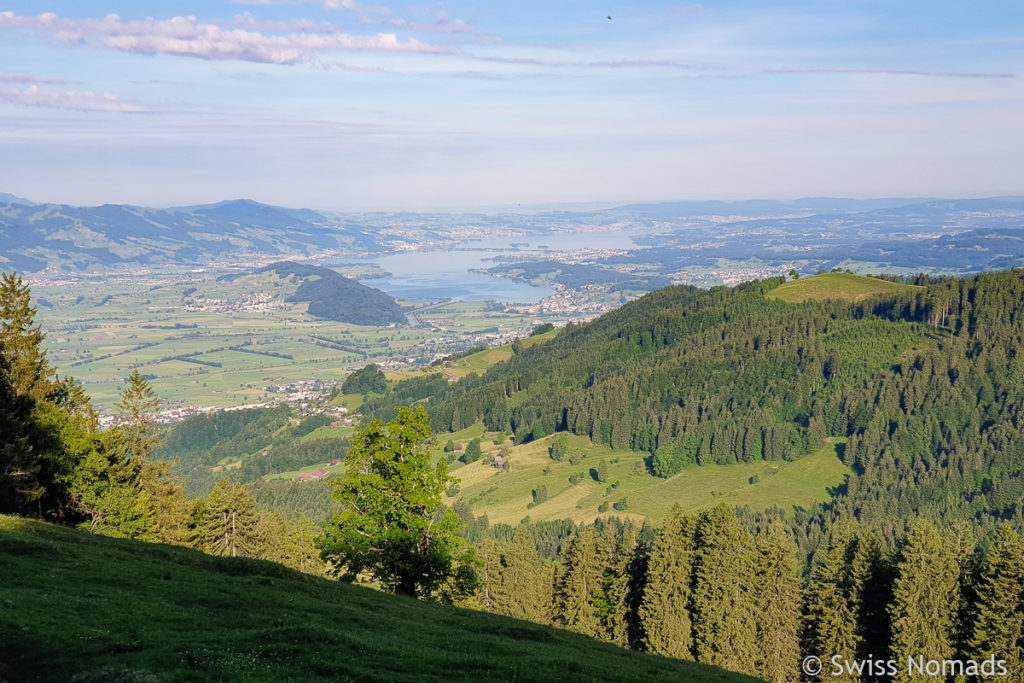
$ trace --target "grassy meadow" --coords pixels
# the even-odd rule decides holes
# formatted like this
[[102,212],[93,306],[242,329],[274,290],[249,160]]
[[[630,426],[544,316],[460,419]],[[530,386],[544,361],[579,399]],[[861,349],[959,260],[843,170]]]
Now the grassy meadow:
[[[483,462],[500,451],[501,445],[493,443],[504,438],[502,434],[484,433],[482,424],[455,434],[435,437],[442,444],[449,438],[461,444],[481,435],[484,458],[473,464],[452,463],[451,472],[460,481],[458,498],[468,502],[476,515],[486,512],[491,523],[503,522],[515,525],[528,516],[534,521],[568,518],[587,523],[602,515],[628,516],[660,523],[676,502],[689,512],[724,503],[762,510],[772,507],[808,506],[830,499],[829,490],[843,484],[850,473],[836,455],[843,441],[832,439],[824,449],[794,461],[740,463],[731,465],[692,466],[670,479],[656,478],[647,472],[644,453],[607,448],[580,436],[568,435],[569,456],[556,463],[548,454],[548,447],[560,434],[511,448],[510,471],[504,472]],[[543,484],[547,491],[547,500],[534,506],[532,492]],[[596,480],[601,460],[606,462],[607,474],[604,482]],[[616,509],[614,504],[626,500],[626,505]],[[606,502],[607,510],[599,510]],[[511,447],[511,440],[502,442]]]
[[350,681],[500,681],[533,680],[590,681],[701,681],[723,683],[755,680],[704,665],[640,654],[566,631],[489,614],[410,599],[300,574],[275,563],[241,558],[218,558],[189,549],[91,535],[82,531],[14,517],[0,516],[0,661],[0,680],[20,681],[304,681],[324,679]]
[[766,297],[792,303],[798,303],[809,300],[841,299],[854,302],[880,294],[885,294],[912,289],[925,289],[914,285],[906,285],[849,273],[826,273],[819,275],[804,277],[786,282],[768,293]]

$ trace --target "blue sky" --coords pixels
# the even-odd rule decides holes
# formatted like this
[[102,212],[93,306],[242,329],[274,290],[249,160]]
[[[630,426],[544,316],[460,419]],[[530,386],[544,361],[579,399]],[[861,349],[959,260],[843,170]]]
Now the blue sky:
[[0,189],[40,201],[92,204],[110,202],[165,206],[246,197],[277,204],[339,210],[397,210],[645,200],[911,196],[984,196],[1024,194],[1024,2],[710,2],[690,4],[612,0],[480,3],[313,0],[54,2],[0,2]]

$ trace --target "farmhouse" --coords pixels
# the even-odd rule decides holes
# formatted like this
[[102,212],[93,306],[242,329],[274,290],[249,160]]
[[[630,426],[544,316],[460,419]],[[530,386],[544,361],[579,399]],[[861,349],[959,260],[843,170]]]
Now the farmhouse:
[[322,467],[312,471],[298,474],[293,479],[293,481],[309,481],[321,478],[329,472]]

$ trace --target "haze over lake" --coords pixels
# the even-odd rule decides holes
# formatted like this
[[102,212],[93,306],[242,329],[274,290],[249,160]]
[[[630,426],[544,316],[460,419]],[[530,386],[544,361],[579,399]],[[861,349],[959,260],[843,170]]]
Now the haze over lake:
[[534,256],[580,249],[626,249],[636,246],[629,233],[623,232],[573,232],[536,235],[505,235],[467,241],[453,249],[406,252],[357,260],[343,259],[347,263],[357,262],[378,265],[390,274],[386,277],[365,279],[364,284],[380,289],[395,297],[430,300],[447,298],[455,300],[533,303],[555,293],[553,288],[535,286],[508,278],[492,276],[472,271],[495,266],[499,256]]

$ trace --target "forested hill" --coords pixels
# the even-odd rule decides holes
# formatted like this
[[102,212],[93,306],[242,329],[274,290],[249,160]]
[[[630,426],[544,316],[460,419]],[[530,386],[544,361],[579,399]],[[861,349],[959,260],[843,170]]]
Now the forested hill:
[[982,524],[1022,513],[1024,458],[1024,270],[1013,270],[963,279],[919,280],[925,287],[905,287],[856,302],[829,300],[794,304],[766,297],[782,278],[708,290],[679,286],[659,290],[583,326],[568,326],[547,344],[517,349],[510,361],[452,385],[429,378],[402,381],[387,397],[364,405],[364,411],[390,415],[390,406],[425,398],[435,429],[458,430],[482,419],[489,429],[512,431],[521,442],[564,430],[616,447],[648,452],[652,476],[672,476],[688,465],[797,458],[818,448],[826,437],[849,438],[842,459],[857,473],[823,515],[854,513],[886,533],[914,516],[974,520]]
[[300,287],[287,301],[309,302],[308,313],[314,316],[336,321],[362,325],[382,325],[391,323],[402,324],[406,322],[406,317],[394,298],[380,290],[366,286],[354,280],[347,278],[328,268],[288,262],[279,262],[256,271],[261,273],[271,271],[283,277],[293,275],[301,279]]

